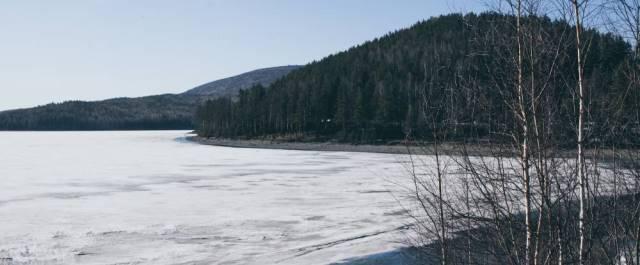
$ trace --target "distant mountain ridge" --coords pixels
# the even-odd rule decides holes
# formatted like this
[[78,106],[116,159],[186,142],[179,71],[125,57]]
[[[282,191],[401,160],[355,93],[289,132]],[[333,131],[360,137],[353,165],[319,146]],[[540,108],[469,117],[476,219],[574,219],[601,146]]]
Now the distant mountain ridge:
[[272,83],[278,79],[286,75],[293,70],[300,68],[302,66],[296,65],[287,65],[289,66],[284,66],[265,68],[259,69],[234,76],[210,82],[191,89],[183,93],[185,95],[195,95],[218,96],[229,96],[238,94],[240,89],[247,89],[255,85],[269,86]]
[[192,123],[196,107],[206,100],[221,97],[234,97],[242,90],[259,84],[267,86],[300,66],[292,66],[294,65],[259,69],[231,77],[218,80],[196,87],[180,94],[168,94],[131,98],[118,98],[96,101],[68,101],[60,103],[55,103],[29,108],[0,111],[0,130],[132,130],[193,129]]

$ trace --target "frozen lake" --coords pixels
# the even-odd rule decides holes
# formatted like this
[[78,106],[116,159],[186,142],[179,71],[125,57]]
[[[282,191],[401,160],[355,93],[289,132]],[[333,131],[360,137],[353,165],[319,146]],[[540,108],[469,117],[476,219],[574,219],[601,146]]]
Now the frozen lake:
[[396,183],[406,178],[401,162],[402,156],[385,154],[247,149],[205,146],[185,141],[185,131],[141,132],[0,132],[0,264],[327,264],[355,257],[392,250],[402,246],[403,232],[397,229],[406,224],[397,196],[402,193]]

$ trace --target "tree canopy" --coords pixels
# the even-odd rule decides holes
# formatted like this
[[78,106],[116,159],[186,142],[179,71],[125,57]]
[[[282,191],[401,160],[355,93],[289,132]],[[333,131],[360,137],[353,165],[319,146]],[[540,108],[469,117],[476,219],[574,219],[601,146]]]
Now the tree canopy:
[[[196,125],[199,135],[207,137],[287,137],[291,139],[311,138],[316,140],[329,139],[358,143],[367,143],[402,139],[408,135],[412,137],[428,137],[433,128],[445,126],[453,139],[471,134],[486,136],[508,125],[510,112],[502,102],[498,79],[512,78],[510,69],[503,69],[503,75],[494,70],[508,67],[505,45],[513,45],[511,22],[512,16],[494,13],[478,14],[453,14],[433,18],[357,46],[297,69],[268,87],[256,86],[241,92],[238,99],[222,98],[208,101],[200,106],[196,113]],[[616,89],[625,86],[624,81],[617,76],[631,53],[630,45],[618,36],[588,30],[583,33],[591,43],[585,67],[585,77],[592,89],[589,96],[602,99],[590,106],[594,116],[592,120],[604,124],[605,117],[597,117],[599,105],[605,106],[607,101],[617,99]],[[557,51],[543,55],[555,57],[548,60],[559,64],[557,73],[550,73],[548,78],[558,78],[551,88],[556,95],[553,103],[566,112],[574,107],[572,90],[576,66],[571,41]],[[564,21],[555,21],[546,17],[527,17],[525,23],[542,23],[550,40],[556,40],[570,34],[572,26]],[[556,124],[565,128],[569,135],[573,129],[570,124]]]

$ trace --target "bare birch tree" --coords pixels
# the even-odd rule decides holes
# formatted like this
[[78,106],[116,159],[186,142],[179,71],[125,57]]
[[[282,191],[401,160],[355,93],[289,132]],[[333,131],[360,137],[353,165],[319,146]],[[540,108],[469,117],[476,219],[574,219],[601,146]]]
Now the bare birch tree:
[[578,82],[578,103],[579,107],[578,114],[577,141],[577,167],[578,171],[577,175],[579,186],[579,264],[585,264],[585,228],[586,194],[587,194],[586,190],[585,163],[583,146],[584,142],[584,110],[585,106],[584,99],[585,93],[583,81],[583,75],[584,67],[582,61],[581,28],[582,27],[580,10],[586,2],[583,1],[571,0],[574,11],[575,26],[576,50]]
[[[627,117],[614,122],[618,115],[631,113],[635,108],[625,108],[625,99],[634,105],[639,101],[621,95],[597,101],[597,114],[592,110],[591,90],[608,89],[613,84],[594,80],[592,66],[590,48],[597,31],[584,27],[603,14],[591,6],[595,2],[587,0],[498,0],[495,17],[471,38],[473,48],[469,57],[491,57],[490,61],[480,59],[477,71],[487,76],[487,80],[474,80],[472,73],[462,71],[454,84],[444,85],[433,81],[443,72],[436,66],[443,64],[439,61],[430,64],[425,84],[450,94],[445,98],[454,99],[453,93],[468,94],[473,90],[494,89],[500,99],[500,109],[506,111],[499,121],[492,121],[490,136],[484,140],[470,134],[453,151],[447,140],[447,126],[432,115],[453,116],[442,112],[454,111],[453,106],[436,108],[439,103],[430,102],[429,97],[424,97],[423,117],[431,126],[429,147],[432,163],[422,163],[423,167],[431,167],[431,174],[412,174],[418,177],[416,188],[422,190],[423,209],[433,229],[430,237],[438,239],[439,260],[444,264],[492,263],[497,264],[640,264],[640,166],[637,142],[629,131],[640,131],[640,120]],[[639,83],[636,78],[637,62],[634,58],[628,69],[619,70],[629,80],[615,79],[636,89]],[[623,6],[617,9],[631,10],[635,0],[610,0]],[[467,247],[464,260],[457,255],[462,238]],[[553,21],[547,17],[553,7],[562,21]],[[594,127],[612,131],[609,136],[594,131]],[[452,183],[458,183],[462,189],[445,188]],[[624,128],[626,134],[617,134],[617,128]],[[455,163],[445,168],[443,161]],[[620,18],[639,18],[627,14]],[[632,150],[618,151],[618,146]],[[430,179],[429,185],[424,185],[426,179]]]

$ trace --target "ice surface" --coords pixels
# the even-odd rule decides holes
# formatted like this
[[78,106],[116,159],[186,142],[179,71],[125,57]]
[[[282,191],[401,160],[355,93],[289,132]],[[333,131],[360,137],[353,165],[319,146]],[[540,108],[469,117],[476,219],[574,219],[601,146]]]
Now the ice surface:
[[184,141],[185,131],[164,131],[160,132],[0,132],[0,264],[327,264],[355,257],[391,251],[402,246],[403,226],[408,222],[402,214],[399,198],[403,194],[397,183],[407,178],[401,162],[406,156],[384,154],[247,149],[205,146]]

